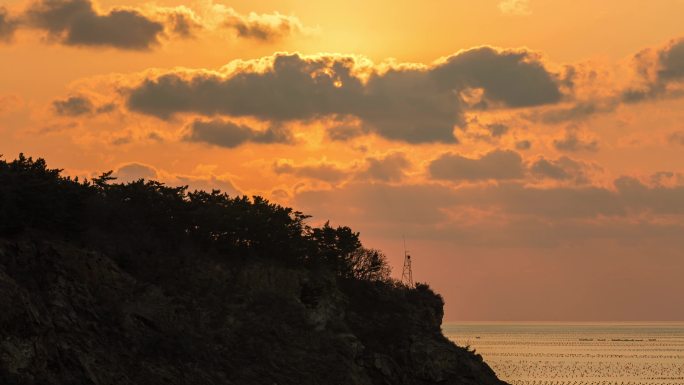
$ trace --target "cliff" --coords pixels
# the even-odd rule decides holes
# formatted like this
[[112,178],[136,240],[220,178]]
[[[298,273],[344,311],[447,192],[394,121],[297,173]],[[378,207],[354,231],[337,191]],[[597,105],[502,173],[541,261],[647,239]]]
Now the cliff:
[[[385,266],[354,261],[348,269],[337,259],[329,259],[343,251],[348,234],[357,250],[354,234],[344,229],[296,227],[286,244],[302,243],[291,251],[281,243],[276,250],[271,246],[278,231],[268,232],[269,242],[260,243],[262,235],[232,239],[230,248],[217,247],[218,232],[207,245],[188,235],[188,225],[169,237],[172,225],[149,216],[122,216],[135,193],[119,199],[114,191],[128,187],[72,182],[50,173],[61,185],[37,184],[49,169],[25,158],[20,179],[0,163],[0,384],[9,384],[346,384],[502,384],[481,357],[448,341],[441,333],[443,301],[424,284],[411,289],[378,273]],[[254,200],[244,208],[272,207],[267,216],[275,218],[280,206],[259,206]],[[244,220],[243,216],[230,216],[224,224]],[[217,213],[200,205],[202,216]],[[335,242],[324,242],[325,234],[334,234]],[[117,216],[106,210],[115,203]],[[183,210],[169,214],[175,221]],[[306,254],[306,260],[288,256]],[[194,229],[201,227],[193,216]]]

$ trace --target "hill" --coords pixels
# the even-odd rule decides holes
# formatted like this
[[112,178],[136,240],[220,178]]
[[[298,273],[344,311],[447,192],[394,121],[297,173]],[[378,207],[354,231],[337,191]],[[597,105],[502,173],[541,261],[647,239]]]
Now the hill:
[[231,197],[220,192],[189,192],[183,187],[169,187],[152,180],[118,184],[108,172],[88,182],[61,176],[61,170],[48,168],[44,160],[20,157],[12,162],[0,160],[0,383],[5,384],[402,384],[502,384],[480,356],[447,340],[440,331],[444,301],[425,284],[408,287],[391,279],[383,253],[362,247],[358,234],[347,227],[308,227],[306,215],[258,197]]

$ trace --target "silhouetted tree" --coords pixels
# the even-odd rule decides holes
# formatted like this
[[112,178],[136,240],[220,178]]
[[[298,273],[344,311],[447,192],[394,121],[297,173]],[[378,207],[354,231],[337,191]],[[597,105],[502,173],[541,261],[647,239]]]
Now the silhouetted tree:
[[376,281],[388,281],[390,278],[391,270],[387,262],[386,256],[380,250],[362,248],[358,248],[349,254],[346,259],[347,268],[346,273],[347,277],[361,280]]
[[388,280],[389,270],[385,256],[377,250],[363,249],[358,233],[345,226],[332,227],[327,221],[322,227],[312,228],[306,224],[307,214],[272,203],[261,197],[231,197],[219,190],[187,192],[187,186],[169,187],[160,182],[140,179],[129,183],[117,183],[111,171],[84,182],[61,176],[61,169],[49,169],[43,159],[34,160],[21,154],[11,163],[0,159],[0,234],[17,234],[27,230],[40,230],[56,236],[77,237],[84,243],[117,256],[119,263],[153,277],[176,268],[186,260],[186,255],[207,255],[227,261],[236,258],[266,258],[288,264],[329,269],[342,278],[377,281]]

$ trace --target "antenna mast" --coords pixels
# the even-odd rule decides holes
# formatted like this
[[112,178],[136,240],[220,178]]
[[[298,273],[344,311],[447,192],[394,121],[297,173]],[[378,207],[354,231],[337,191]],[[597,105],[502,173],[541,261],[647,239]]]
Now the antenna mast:
[[401,281],[411,288],[413,288],[414,284],[412,276],[411,257],[406,249],[406,244],[405,237],[403,237],[404,247],[404,261],[402,273]]

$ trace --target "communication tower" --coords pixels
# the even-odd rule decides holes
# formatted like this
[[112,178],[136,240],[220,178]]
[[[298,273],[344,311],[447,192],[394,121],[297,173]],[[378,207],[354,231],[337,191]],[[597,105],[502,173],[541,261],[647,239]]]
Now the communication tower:
[[401,281],[411,288],[413,288],[414,284],[412,276],[411,257],[406,248],[406,243],[404,237],[404,261],[402,273]]

